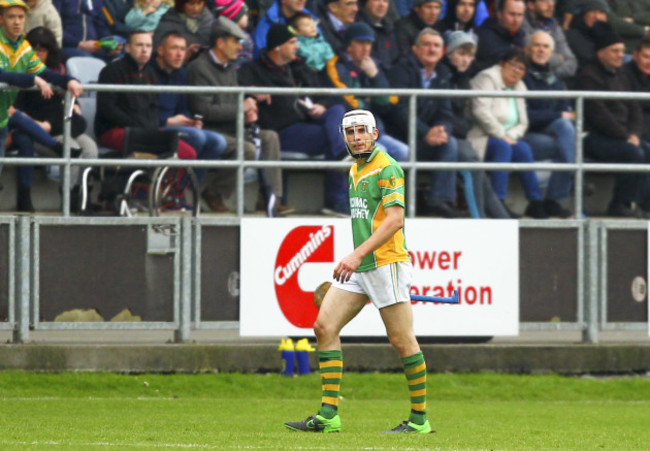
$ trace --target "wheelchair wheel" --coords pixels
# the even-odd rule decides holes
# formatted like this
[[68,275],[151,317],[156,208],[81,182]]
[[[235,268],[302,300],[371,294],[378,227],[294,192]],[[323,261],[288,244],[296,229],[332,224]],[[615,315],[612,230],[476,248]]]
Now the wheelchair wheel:
[[200,192],[197,180],[193,170],[189,168],[165,167],[158,167],[154,172],[152,178],[152,184],[149,193],[149,208],[151,216],[172,216],[177,215],[198,216],[200,213]]
[[125,187],[123,192],[115,198],[118,210],[120,216],[131,217],[142,215],[147,213],[150,209],[149,203],[150,193],[150,184],[149,174],[146,170],[138,169],[131,173],[127,178],[125,174],[114,174],[113,177],[117,183],[125,183]]

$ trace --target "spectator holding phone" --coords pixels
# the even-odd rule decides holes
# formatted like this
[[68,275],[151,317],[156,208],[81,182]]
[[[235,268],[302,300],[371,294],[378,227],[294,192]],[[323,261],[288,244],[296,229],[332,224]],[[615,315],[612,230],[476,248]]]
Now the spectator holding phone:
[[[163,129],[176,130],[184,135],[184,140],[192,146],[197,152],[197,159],[210,160],[219,158],[224,152],[227,146],[226,139],[220,134],[214,131],[203,129],[202,115],[191,116],[185,94],[173,93],[160,93],[158,98],[160,125]],[[174,31],[169,31],[161,39],[160,44],[157,48],[157,56],[149,62],[157,76],[157,84],[172,86],[185,86],[189,84],[187,72],[183,65],[187,49],[186,40],[181,34]],[[207,170],[197,168],[195,172],[200,183]]]

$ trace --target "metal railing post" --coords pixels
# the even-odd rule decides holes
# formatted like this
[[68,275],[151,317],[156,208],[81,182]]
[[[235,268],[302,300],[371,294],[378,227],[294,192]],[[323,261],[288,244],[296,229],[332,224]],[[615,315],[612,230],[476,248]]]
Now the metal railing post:
[[576,131],[575,154],[575,160],[578,165],[578,169],[574,174],[575,210],[575,217],[579,219],[583,217],[583,187],[584,177],[583,166],[584,162],[583,141],[582,137],[584,122],[583,116],[584,112],[584,98],[580,95],[576,100],[576,123],[575,127]]
[[174,337],[175,342],[181,342],[188,341],[190,337],[192,293],[192,265],[193,261],[192,254],[192,221],[190,217],[182,217],[180,227],[181,236],[180,245],[181,269],[181,284],[180,297],[179,320],[178,329],[175,330]]
[[585,253],[586,269],[584,272],[585,276],[585,284],[584,297],[581,301],[584,305],[583,311],[585,316],[579,319],[584,325],[582,336],[583,343],[598,343],[599,339],[598,334],[599,330],[598,313],[600,286],[599,262],[600,248],[599,238],[600,222],[596,221],[585,221],[586,227]]
[[29,340],[30,320],[30,295],[31,267],[30,226],[31,218],[28,216],[21,215],[17,217],[16,232],[16,269],[15,274],[17,279],[15,296],[16,314],[16,322],[13,333],[13,343],[24,343]]
[[411,208],[407,208],[407,216],[410,218],[415,218],[417,206],[417,169],[415,165],[417,152],[417,136],[415,124],[415,119],[417,112],[417,96],[411,95],[409,99],[408,139],[409,153],[409,161],[413,166],[407,170],[409,175],[407,189],[407,205],[411,206]]
[[237,123],[236,135],[237,143],[237,161],[240,163],[237,168],[237,203],[236,208],[237,214],[240,218],[244,213],[244,205],[245,201],[244,196],[244,167],[242,163],[244,159],[245,124],[244,111],[244,92],[238,92]]
[[[65,160],[63,166],[63,176],[61,180],[62,186],[62,200],[63,216],[67,217],[70,216],[70,194],[71,182],[70,178],[71,174],[70,155],[71,124],[72,114],[68,116],[67,113],[64,113],[63,128],[63,135],[64,139],[63,144],[63,157]],[[70,92],[66,91],[64,99],[64,112],[72,111],[71,107],[75,100]],[[89,126],[93,126],[93,124],[89,124]]]

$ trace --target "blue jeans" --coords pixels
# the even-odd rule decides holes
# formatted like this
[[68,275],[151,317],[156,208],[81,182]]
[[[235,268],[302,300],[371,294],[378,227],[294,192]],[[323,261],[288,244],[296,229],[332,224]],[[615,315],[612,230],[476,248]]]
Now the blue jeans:
[[380,133],[379,138],[377,141],[377,144],[380,148],[397,161],[408,161],[409,149],[407,144],[389,135]]
[[[545,128],[539,132],[532,132],[525,135],[524,140],[529,144],[532,149],[535,161],[552,159],[553,162],[562,163],[571,163],[575,162],[575,128],[572,122],[562,118],[558,118],[552,122]],[[573,181],[573,173],[569,172],[556,172],[552,172],[546,192],[546,198],[556,200],[563,200],[569,197]]]
[[[531,148],[525,141],[519,140],[515,145],[511,145],[502,139],[490,137],[488,141],[485,158],[486,161],[495,162],[509,162],[530,163],[534,162]],[[542,197],[541,190],[535,172],[529,171],[521,172],[520,170],[519,174],[526,196],[529,201],[539,201]],[[507,196],[509,171],[492,171],[491,178],[494,189],[499,199],[504,200]]]
[[[12,146],[18,151],[18,155],[25,158],[34,157],[35,153],[34,146],[34,141],[51,148],[59,143],[33,120],[18,110],[9,118],[8,127],[12,132]],[[33,166],[19,166],[17,170],[19,185],[25,187],[31,187],[33,175]]]
[[[162,129],[169,130],[175,130],[186,135],[182,139],[193,147],[197,154],[197,159],[204,160],[213,160],[217,159],[225,152],[227,145],[225,137],[219,133],[209,130],[183,126],[166,126]],[[207,170],[204,168],[195,168],[195,173],[200,184]]]
[[341,158],[345,149],[343,139],[339,131],[340,126],[345,112],[345,107],[341,105],[334,105],[328,109],[319,119],[295,123],[279,131],[281,149],[287,151],[292,151],[305,153],[311,156],[324,155],[326,160],[333,161]]
[[[432,171],[428,202],[430,206],[441,202],[454,202],[456,199],[456,171]],[[418,146],[417,157],[418,161],[453,162],[458,162],[458,144],[456,138],[449,136],[449,141],[445,144],[435,146],[431,146],[423,142]]]

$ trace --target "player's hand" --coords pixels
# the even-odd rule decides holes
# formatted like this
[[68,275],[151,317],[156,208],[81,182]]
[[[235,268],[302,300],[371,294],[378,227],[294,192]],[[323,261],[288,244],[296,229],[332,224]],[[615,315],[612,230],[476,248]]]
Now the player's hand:
[[76,80],[70,80],[67,85],[67,89],[74,97],[78,97],[82,95],[83,93],[83,88],[81,84]]
[[49,99],[53,96],[53,91],[49,83],[42,78],[38,76],[35,76],[35,84],[40,90],[42,95],[44,99]]
[[349,281],[352,275],[356,269],[360,266],[362,259],[358,257],[353,253],[345,257],[339,262],[334,271],[333,275],[334,279],[342,283]]

